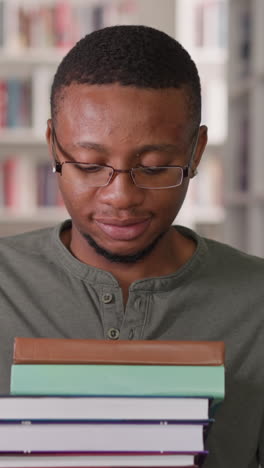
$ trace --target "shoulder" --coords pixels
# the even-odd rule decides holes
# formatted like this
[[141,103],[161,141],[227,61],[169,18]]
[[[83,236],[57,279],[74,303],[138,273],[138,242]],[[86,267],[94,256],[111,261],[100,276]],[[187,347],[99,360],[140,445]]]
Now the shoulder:
[[238,301],[247,300],[251,297],[254,301],[261,297],[263,301],[264,295],[263,283],[264,277],[264,259],[256,256],[250,255],[229,245],[209,239],[203,238],[208,250],[205,274],[212,277],[207,279],[209,284],[213,284],[220,291],[229,291]]
[[218,259],[219,265],[231,266],[234,265],[240,266],[246,268],[259,268],[262,272],[264,268],[264,259],[260,257],[254,256],[240,250],[227,244],[210,239],[204,237],[203,239],[207,246],[209,255]]
[[5,250],[6,248],[10,248],[19,249],[29,247],[34,248],[34,246],[46,238],[49,237],[51,232],[55,228],[47,228],[43,229],[27,232],[20,234],[0,238],[0,249]]
[[205,270],[211,270],[223,276],[223,278],[227,278],[235,274],[237,278],[242,278],[249,279],[251,274],[254,277],[259,276],[262,282],[264,278],[264,260],[263,258],[248,254],[240,250],[225,243],[199,236],[198,234],[190,229],[181,226],[177,226],[184,235],[193,238],[197,245],[197,254],[200,254]]
[[30,258],[42,256],[52,249],[53,241],[51,240],[56,238],[56,233],[59,233],[60,226],[53,227],[47,228],[24,233],[11,236],[5,237],[0,238],[0,258],[2,263],[16,260],[17,263],[20,259],[26,258]]

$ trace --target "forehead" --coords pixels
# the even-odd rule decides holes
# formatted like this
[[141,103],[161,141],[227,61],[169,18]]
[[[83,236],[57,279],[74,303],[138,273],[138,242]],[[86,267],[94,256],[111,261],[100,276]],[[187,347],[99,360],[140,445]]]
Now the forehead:
[[186,93],[183,89],[164,89],[158,90],[137,88],[130,86],[122,86],[117,84],[109,85],[98,85],[72,84],[62,90],[58,98],[58,105],[56,117],[56,125],[59,131],[63,132],[63,138],[81,137],[88,134],[96,138],[118,138],[123,140],[131,138],[141,140],[145,138],[162,138],[171,137],[184,139],[188,132],[190,116],[188,110],[188,101]]

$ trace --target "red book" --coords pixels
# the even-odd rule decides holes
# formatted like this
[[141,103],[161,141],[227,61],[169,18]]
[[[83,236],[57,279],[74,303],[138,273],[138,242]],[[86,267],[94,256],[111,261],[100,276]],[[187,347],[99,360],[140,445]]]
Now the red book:
[[169,341],[147,340],[123,340],[113,341],[109,340],[83,339],[38,338],[30,338],[16,337],[14,342],[13,363],[18,364],[122,364],[145,365],[189,365],[222,366],[224,363],[224,342],[202,341]]
[[7,89],[7,84],[6,80],[0,80],[0,126],[1,128],[6,127],[7,123],[7,104],[8,100]]

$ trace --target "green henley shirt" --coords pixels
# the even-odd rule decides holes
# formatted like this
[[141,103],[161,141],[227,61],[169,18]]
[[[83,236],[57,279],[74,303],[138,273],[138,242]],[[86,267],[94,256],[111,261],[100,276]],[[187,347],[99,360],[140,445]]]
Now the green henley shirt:
[[69,227],[70,221],[66,221],[63,225],[7,238],[0,239],[0,393],[8,394],[14,336],[43,337],[171,340],[224,340],[226,345],[226,398],[218,411],[208,439],[209,454],[203,468],[257,468],[260,462],[264,468],[264,429],[263,425],[264,395],[264,260],[245,254],[226,245],[200,237],[188,228],[176,226],[184,235],[194,238],[197,248],[191,259],[175,273],[165,276],[138,280],[130,286],[128,302],[124,309],[121,289],[115,278],[109,273],[82,263],[72,256],[60,240],[60,230]]

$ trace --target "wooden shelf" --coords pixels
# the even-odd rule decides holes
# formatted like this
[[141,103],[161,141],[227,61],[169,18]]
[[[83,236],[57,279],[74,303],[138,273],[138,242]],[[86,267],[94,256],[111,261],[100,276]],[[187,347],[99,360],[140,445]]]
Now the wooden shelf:
[[56,48],[22,48],[18,49],[8,48],[2,48],[0,51],[0,66],[9,66],[13,64],[20,65],[30,65],[35,66],[44,64],[48,66],[51,65],[56,66],[61,59],[65,56],[69,49],[70,48],[64,48],[60,49]]

